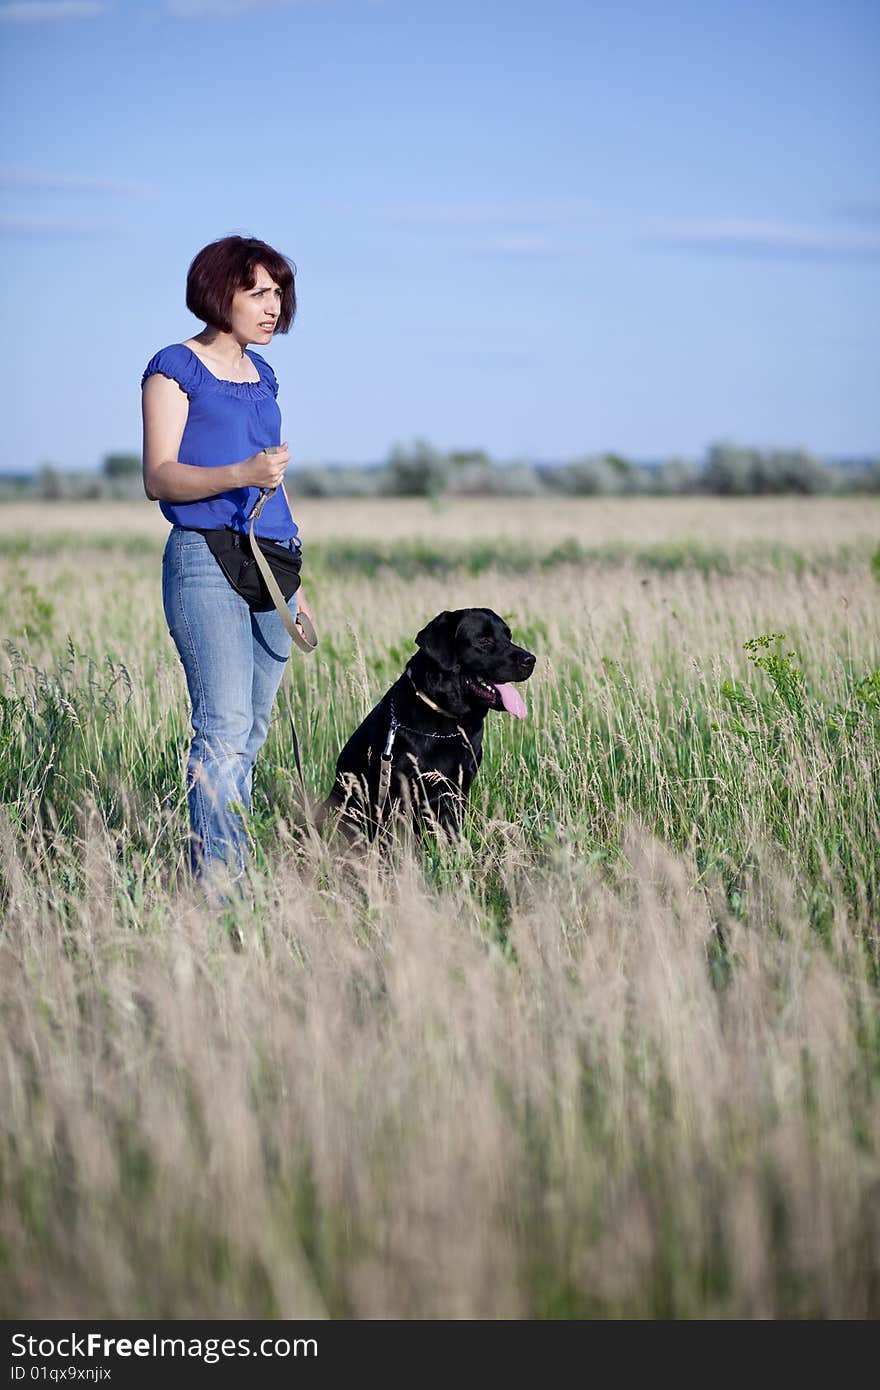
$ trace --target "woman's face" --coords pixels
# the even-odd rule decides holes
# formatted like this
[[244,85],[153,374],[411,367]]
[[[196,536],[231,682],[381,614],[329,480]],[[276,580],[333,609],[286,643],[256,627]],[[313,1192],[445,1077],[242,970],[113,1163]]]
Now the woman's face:
[[267,343],[273,335],[281,309],[282,291],[263,266],[259,264],[255,270],[255,282],[252,288],[237,290],[233,296],[230,312],[231,331],[241,343]]

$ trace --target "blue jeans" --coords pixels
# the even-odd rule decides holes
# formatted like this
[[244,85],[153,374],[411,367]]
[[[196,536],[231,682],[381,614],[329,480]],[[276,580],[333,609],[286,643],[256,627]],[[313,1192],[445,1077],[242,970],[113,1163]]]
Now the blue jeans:
[[[166,620],[184,667],[192,708],[193,736],[187,766],[187,791],[190,825],[190,864],[200,878],[221,864],[237,879],[244,871],[247,840],[239,809],[249,813],[254,762],[267,734],[271,712],[290,650],[290,638],[276,610],[255,613],[231,587],[201,533],[174,526],[163,554],[163,601]],[[296,594],[289,601],[290,612],[297,614]]]

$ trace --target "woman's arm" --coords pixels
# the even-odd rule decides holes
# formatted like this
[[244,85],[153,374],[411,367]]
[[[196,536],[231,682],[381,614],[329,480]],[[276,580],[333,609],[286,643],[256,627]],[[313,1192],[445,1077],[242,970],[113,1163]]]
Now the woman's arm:
[[142,403],[143,417],[143,476],[146,495],[149,499],[180,503],[199,500],[233,489],[247,486],[265,488],[278,487],[291,456],[286,443],[270,455],[263,450],[244,460],[208,469],[179,462],[177,456],[188,416],[188,397],[175,380],[155,372],[144,382]]

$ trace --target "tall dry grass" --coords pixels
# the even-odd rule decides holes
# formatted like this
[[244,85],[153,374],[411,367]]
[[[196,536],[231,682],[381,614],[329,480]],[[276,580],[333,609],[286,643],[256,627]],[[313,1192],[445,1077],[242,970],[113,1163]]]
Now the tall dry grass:
[[[653,566],[649,548],[668,543],[671,504],[638,503],[642,533],[613,558],[506,569],[499,561],[404,577],[352,548],[331,568],[316,545],[311,588],[323,638],[319,657],[293,668],[294,697],[312,791],[326,790],[337,747],[399,670],[414,631],[436,611],[475,602],[497,608],[539,655],[525,726],[493,719],[463,843],[344,865],[293,832],[292,762],[279,718],[264,752],[255,799],[249,905],[211,913],[185,880],[181,770],[187,735],[182,681],[160,612],[155,551],[93,545],[85,532],[50,557],[39,544],[7,557],[2,619],[9,634],[0,722],[5,808],[0,839],[4,895],[0,980],[0,1311],[4,1316],[231,1317],[876,1316],[880,1309],[880,1010],[878,1004],[880,741],[869,675],[880,663],[877,587],[868,565],[870,527],[830,529],[821,502],[800,513],[799,565],[731,528],[711,541],[732,560],[727,571],[692,563],[693,518],[676,535],[682,551]],[[787,639],[758,650],[783,665],[756,667],[742,643],[770,631]]]
[[[85,892],[59,912],[56,885],[42,885],[42,909],[16,885],[3,939],[4,1316],[230,1317],[873,1316],[878,1312],[877,998],[866,954],[846,908],[836,903],[831,943],[822,944],[805,919],[797,889],[769,854],[752,869],[750,921],[733,917],[717,883],[695,889],[696,867],[635,830],[607,878],[569,849],[539,873],[522,874],[523,845],[509,833],[510,916],[504,949],[491,942],[468,882],[432,895],[412,865],[389,874],[372,864],[343,879],[328,864],[283,862],[265,884],[241,953],[232,953],[217,923],[185,895],[148,907],[139,925],[121,916],[112,877],[113,850],[95,821],[84,827]],[[722,939],[727,979],[719,984],[709,967]]]
[[[877,544],[878,503],[873,497],[669,498],[554,498],[430,499],[416,498],[331,500],[293,497],[291,505],[305,540],[310,544],[343,540],[387,539],[394,542],[429,541],[474,544],[490,538],[521,542],[534,535],[547,548],[572,538],[588,546],[612,542],[633,546],[652,543],[701,540],[708,544],[764,541],[769,543],[814,548],[833,544]],[[161,543],[169,526],[153,503],[77,502],[4,504],[4,514],[10,518],[7,534],[28,536],[35,542],[41,537],[60,535],[93,541],[95,537],[147,538]]]

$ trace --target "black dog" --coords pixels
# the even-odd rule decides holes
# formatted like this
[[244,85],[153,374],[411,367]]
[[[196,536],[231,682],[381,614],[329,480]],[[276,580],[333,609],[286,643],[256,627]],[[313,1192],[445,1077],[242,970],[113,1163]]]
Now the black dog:
[[483,607],[441,612],[415,638],[418,650],[401,676],[353,734],[338,757],[334,786],[318,817],[320,823],[337,810],[340,827],[349,839],[361,834],[372,840],[380,827],[401,809],[411,813],[416,822],[439,824],[449,835],[460,831],[465,802],[482,757],[483,724],[488,709],[505,710],[523,719],[527,708],[510,682],[526,681],[532,673],[536,656],[511,641],[510,627],[495,613]]

